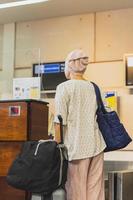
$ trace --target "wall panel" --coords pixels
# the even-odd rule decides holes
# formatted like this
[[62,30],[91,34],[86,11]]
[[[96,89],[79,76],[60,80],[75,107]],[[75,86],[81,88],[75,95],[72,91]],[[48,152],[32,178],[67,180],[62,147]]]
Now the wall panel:
[[101,86],[102,87],[123,87],[125,84],[125,72],[123,62],[107,62],[103,63],[93,63],[88,65],[85,75],[86,78],[95,82]]
[[4,29],[4,25],[0,25],[0,69],[2,69],[2,65],[3,51],[3,35]]
[[133,8],[129,9],[119,10],[114,11],[100,12],[96,14],[96,61],[103,61],[116,60],[123,59],[123,54],[128,53],[132,53],[133,51]]
[[25,69],[15,69],[14,72],[14,76],[15,78],[28,77],[32,77],[32,68],[29,68]]
[[94,14],[86,14],[84,15],[80,15],[65,17],[49,19],[45,20],[26,22],[21,23],[17,23],[16,28],[16,52],[15,67],[28,67],[32,65],[32,63],[38,62],[53,61],[63,61],[68,53],[72,50],[76,48],[81,48],[85,49],[90,56],[90,60],[93,61],[94,49]]
[[[133,95],[124,95],[120,97],[120,115],[121,119],[125,126],[128,132],[132,137],[133,139],[133,114],[132,110],[133,106]],[[128,149],[132,149],[133,151],[133,141],[128,147]]]

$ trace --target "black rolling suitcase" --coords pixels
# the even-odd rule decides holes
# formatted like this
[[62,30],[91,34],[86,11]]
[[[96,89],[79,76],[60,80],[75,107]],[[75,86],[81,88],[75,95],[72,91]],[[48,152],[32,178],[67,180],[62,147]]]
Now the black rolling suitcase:
[[[32,193],[31,198],[30,200],[66,200],[66,192],[64,188],[66,186],[62,186],[64,187],[61,187],[57,189],[49,195],[45,195],[36,193]],[[61,143],[62,145],[64,141],[63,138],[63,132],[62,117],[60,116],[58,116],[58,118],[60,122],[60,127],[61,139]]]
[[62,188],[55,190],[51,195],[47,196],[39,194],[33,194],[32,193],[31,200],[66,200],[66,193],[64,189]]

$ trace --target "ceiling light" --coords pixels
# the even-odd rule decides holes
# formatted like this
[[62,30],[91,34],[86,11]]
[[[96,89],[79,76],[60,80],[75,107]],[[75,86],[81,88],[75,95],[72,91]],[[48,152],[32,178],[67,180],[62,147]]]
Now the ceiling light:
[[48,1],[49,0],[23,0],[16,2],[4,3],[0,4],[0,9],[9,8],[14,7],[27,5],[32,4],[40,3]]

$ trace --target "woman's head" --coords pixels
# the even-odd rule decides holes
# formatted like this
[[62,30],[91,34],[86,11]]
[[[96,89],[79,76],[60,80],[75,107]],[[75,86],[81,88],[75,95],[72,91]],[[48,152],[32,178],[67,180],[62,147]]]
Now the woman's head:
[[88,56],[84,51],[80,49],[77,49],[69,53],[66,59],[65,64],[65,72],[66,78],[70,79],[70,75],[73,74],[83,74],[85,71],[88,64]]

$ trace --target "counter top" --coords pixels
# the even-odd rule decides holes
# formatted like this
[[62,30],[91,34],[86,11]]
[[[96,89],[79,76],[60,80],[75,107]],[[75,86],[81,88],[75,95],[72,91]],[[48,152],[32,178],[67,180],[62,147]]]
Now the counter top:
[[7,103],[12,102],[24,102],[28,103],[33,102],[41,103],[46,105],[50,103],[44,101],[40,99],[41,100],[35,99],[6,99],[4,100],[0,100],[0,103],[4,103],[9,102]]
[[104,153],[104,160],[107,161],[133,161],[133,151],[123,150],[117,150],[119,151],[115,151]]

